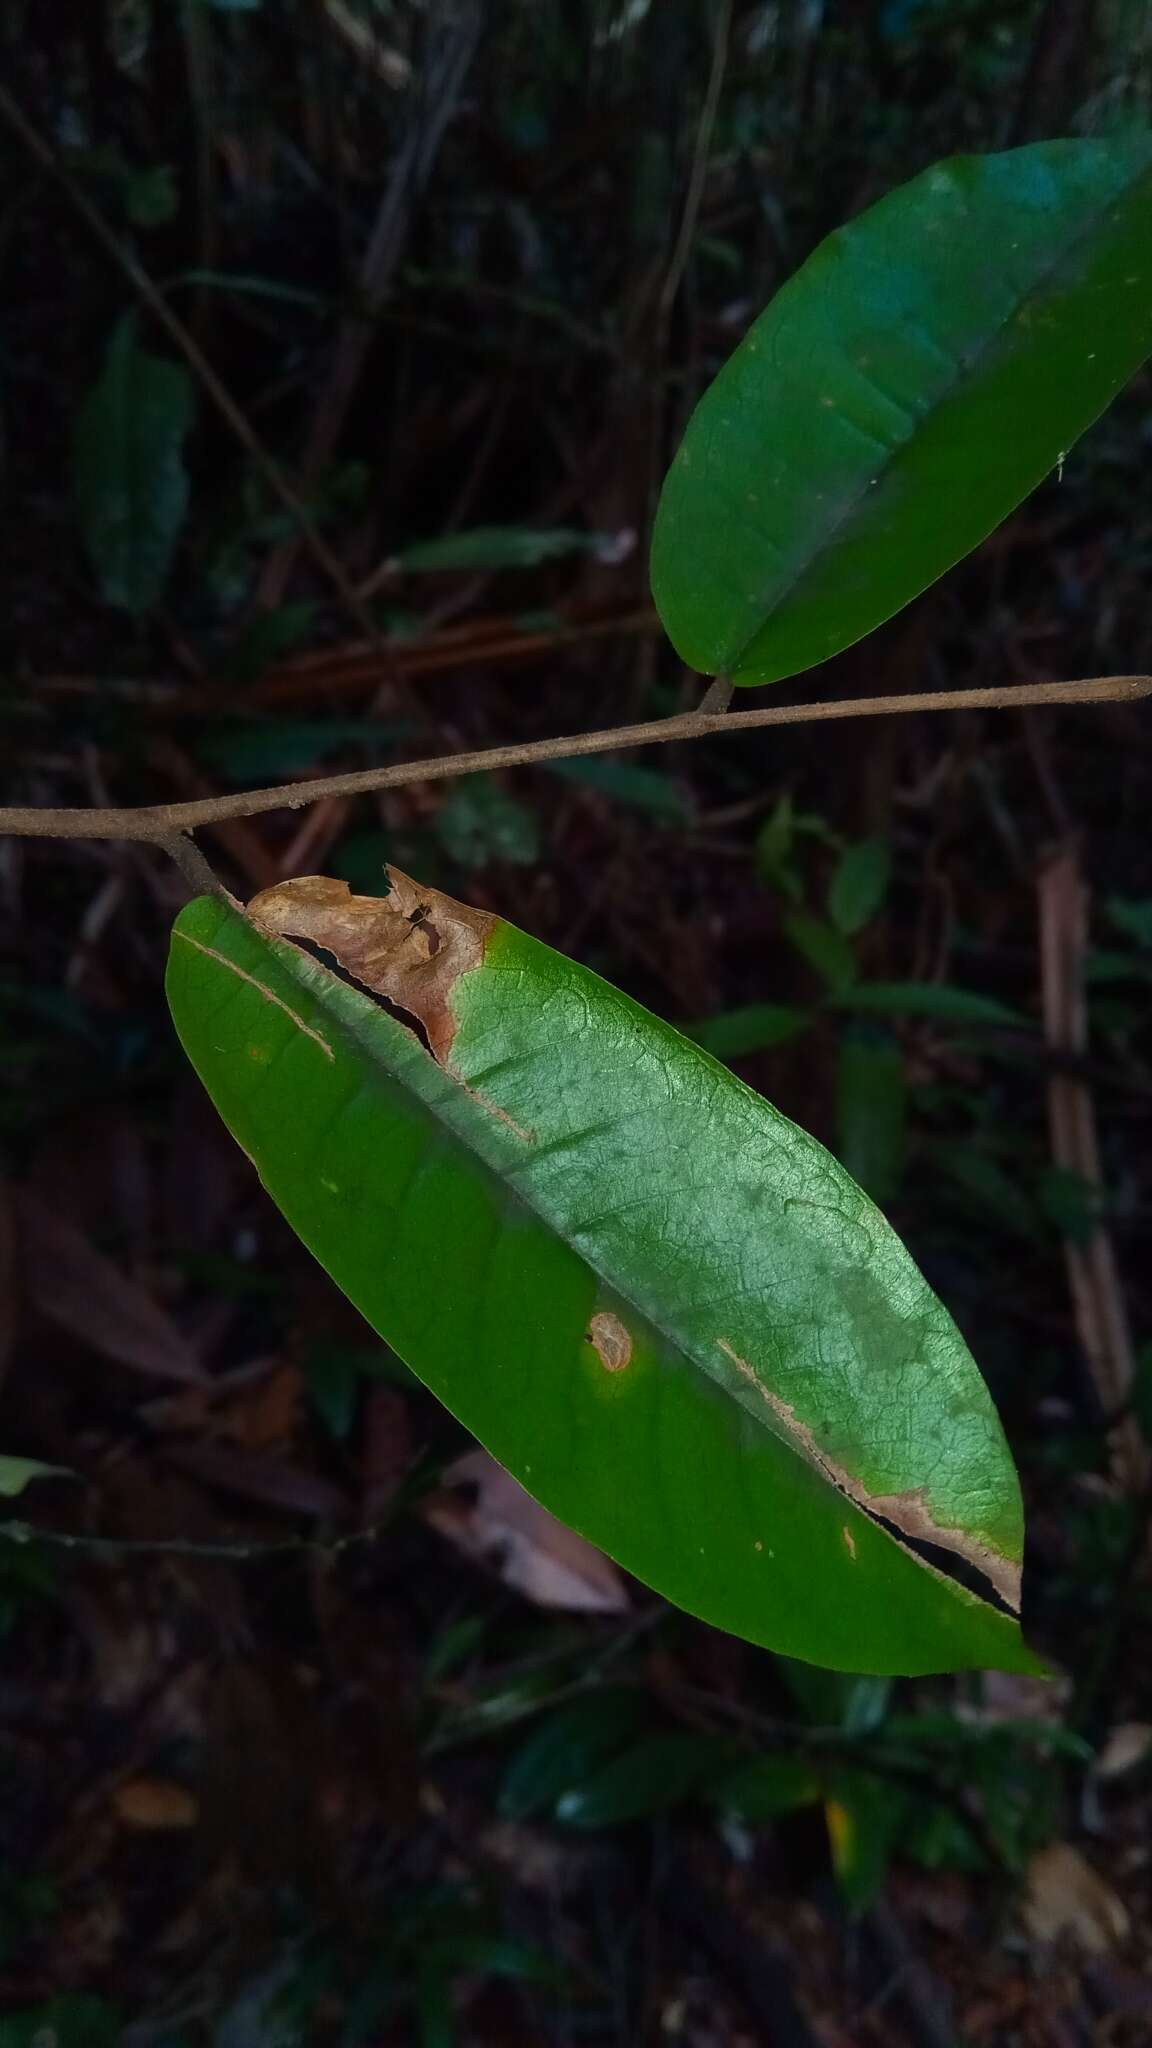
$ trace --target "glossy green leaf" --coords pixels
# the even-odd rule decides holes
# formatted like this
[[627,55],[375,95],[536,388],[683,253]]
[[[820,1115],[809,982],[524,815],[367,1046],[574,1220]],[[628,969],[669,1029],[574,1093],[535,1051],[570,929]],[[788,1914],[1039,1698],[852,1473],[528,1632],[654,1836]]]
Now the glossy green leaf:
[[[838,1668],[905,1672],[983,1664],[1036,1668],[1009,1612],[935,1568],[947,1557],[1012,1603],[1023,1539],[1018,1485],[991,1402],[958,1332],[879,1213],[825,1150],[688,1040],[586,970],[495,917],[461,906],[394,873],[388,900],[349,897],[345,884],[309,877],[264,893],[243,917],[220,899],[198,899],[181,913],[173,937],[167,989],[178,1032],[209,1093],[289,1221],[384,1339],[544,1504],[681,1606],[750,1639]],[[931,1566],[911,1546],[934,1543]]]
[[762,314],[700,401],[666,481],[655,524],[650,575],[657,607],[679,654],[697,671],[730,674],[737,684],[767,683],[808,668],[853,643],[915,596],[979,542],[1057,462],[1152,350],[1152,138],[1143,134],[1111,140],[1042,143],[996,156],[953,158],[925,172],[828,237]]
[[150,610],[162,595],[187,508],[189,486],[181,451],[193,419],[193,391],[188,373],[181,364],[147,353],[139,343],[135,318],[128,317],[115,328],[101,377],[82,404],[75,430],[74,489],[85,542],[107,603],[138,616]]

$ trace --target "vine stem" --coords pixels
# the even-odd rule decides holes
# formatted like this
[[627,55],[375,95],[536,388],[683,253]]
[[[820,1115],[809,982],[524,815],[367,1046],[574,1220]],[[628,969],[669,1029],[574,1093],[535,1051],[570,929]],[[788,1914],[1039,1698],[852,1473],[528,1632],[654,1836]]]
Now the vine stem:
[[519,766],[540,764],[657,744],[736,734],[751,729],[910,713],[1014,709],[1044,705],[1129,703],[1152,695],[1152,676],[1115,676],[1090,679],[841,700],[811,705],[773,705],[736,712],[696,711],[664,719],[581,734],[518,743],[388,765],[228,795],[141,807],[0,807],[0,835],[143,841],[170,846],[175,836],[203,827],[284,808],[294,810],[332,796],[354,796],[384,789]]

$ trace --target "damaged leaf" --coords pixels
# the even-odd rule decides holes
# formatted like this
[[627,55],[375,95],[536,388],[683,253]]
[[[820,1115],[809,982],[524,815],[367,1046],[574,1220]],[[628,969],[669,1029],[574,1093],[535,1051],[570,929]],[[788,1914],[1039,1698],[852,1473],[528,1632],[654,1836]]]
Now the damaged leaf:
[[1022,1512],[1014,1470],[989,1396],[955,1327],[878,1211],[828,1153],[701,1049],[587,970],[507,924],[392,872],[388,899],[360,898],[324,877],[285,883],[256,897],[245,915],[209,897],[186,906],[174,930],[167,991],[180,1038],[223,1117],[291,1224],[374,1327],[538,1501],[642,1579],[709,1622],[797,1657],[851,1671],[912,1672],[983,1665],[1036,1669],[1017,1627]]
[[700,672],[729,674],[738,685],[769,683],[825,661],[892,615],[980,542],[1060,460],[1152,350],[1152,136],[1135,133],[1107,139],[1059,141],[937,164],[826,238],[758,319],[697,406],[664,487],[654,528],[651,575],[656,606],[680,656]]

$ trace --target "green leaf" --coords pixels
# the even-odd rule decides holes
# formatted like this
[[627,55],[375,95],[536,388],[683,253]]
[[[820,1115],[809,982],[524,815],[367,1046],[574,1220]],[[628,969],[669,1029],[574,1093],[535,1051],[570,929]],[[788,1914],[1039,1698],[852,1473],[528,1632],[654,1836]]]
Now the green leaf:
[[967,1200],[967,1207],[980,1216],[986,1227],[990,1225],[1034,1244],[1042,1237],[1035,1206],[1002,1165],[985,1150],[974,1136],[964,1141],[934,1140],[928,1153],[929,1161],[946,1176]]
[[872,1675],[855,1677],[833,1671],[821,1670],[786,1657],[777,1657],[777,1666],[784,1681],[811,1724],[840,1730],[847,1735],[857,1736],[876,1730],[883,1722],[888,1709],[892,1687],[889,1679]]
[[675,1731],[646,1737],[559,1799],[556,1817],[570,1826],[593,1829],[654,1815],[684,1801],[730,1760],[731,1744],[718,1736]]
[[138,343],[135,320],[129,315],[114,331],[101,377],[82,404],[76,426],[74,453],[74,490],[84,538],[106,602],[139,617],[152,609],[162,595],[187,509],[188,481],[182,458],[183,444],[193,419],[193,393],[189,375],[180,364],[146,353]]
[[781,1814],[813,1803],[820,1798],[820,1782],[810,1766],[803,1758],[787,1755],[768,1755],[740,1764],[709,1787],[709,1799],[724,1812],[735,1814],[752,1825],[762,1824]]
[[615,1688],[574,1699],[535,1727],[506,1770],[499,1796],[499,1811],[505,1819],[520,1821],[554,1809],[561,1800],[579,1791],[592,1770],[635,1735],[646,1711],[642,1694],[634,1688]]
[[579,758],[549,764],[552,772],[564,780],[589,786],[667,825],[682,825],[692,822],[693,808],[686,793],[668,774],[605,757]]
[[718,1059],[727,1061],[772,1048],[795,1036],[811,1022],[810,1013],[798,1008],[773,1004],[755,1004],[737,1008],[681,1026],[685,1034]]
[[490,776],[476,775],[458,781],[436,815],[436,833],[445,851],[461,868],[471,869],[497,860],[524,867],[536,863],[540,851],[538,823],[533,812],[502,789]]
[[308,877],[263,893],[244,916],[214,897],[187,905],[174,930],[167,989],[178,1032],[211,1097],[289,1221],[376,1330],[537,1498],[648,1583],[714,1624],[810,1660],[846,1669],[912,1672],[985,1663],[1037,1669],[1008,1612],[925,1564],[910,1545],[924,1537],[1014,1600],[1023,1533],[1018,1484],[993,1408],[961,1337],[884,1220],[827,1152],[688,1040],[583,968],[488,913],[473,911],[392,871],[389,899],[351,898],[344,883]]
[[1132,940],[1137,947],[1152,951],[1152,898],[1142,899],[1111,898],[1106,905],[1107,914],[1114,927]]
[[73,1477],[67,1469],[35,1460],[10,1456],[0,1456],[0,1496],[14,1497],[20,1494],[31,1481],[39,1477],[56,1476]]
[[0,2043],[3,2048],[114,2048],[122,2038],[122,2029],[116,2011],[99,1998],[76,1993],[65,1993],[33,2008],[10,2012],[0,2024]]
[[845,848],[833,873],[828,896],[828,911],[833,924],[843,933],[850,936],[861,930],[879,910],[887,891],[891,868],[891,853],[887,841],[872,837]]
[[678,652],[692,667],[745,685],[771,682],[812,666],[847,647],[912,599],[978,543],[1056,464],[1152,350],[1152,136],[1044,143],[995,156],[954,158],[927,171],[827,238],[761,315],[698,405],[665,483],[654,528],[651,574],[657,609]]
[[837,1068],[837,1154],[846,1169],[878,1204],[890,1201],[898,1189],[903,1170],[907,1114],[907,1091],[902,1050],[891,1037],[866,1026],[846,1029],[840,1043]]
[[173,167],[165,164],[128,172],[124,183],[124,195],[126,210],[133,225],[146,229],[165,224],[173,219],[178,209],[178,195]]
[[271,719],[263,721],[247,721],[206,731],[197,744],[198,755],[234,781],[246,784],[262,777],[290,776],[316,765],[346,748],[384,749],[411,729],[406,722],[359,719]]
[[579,529],[536,530],[528,528],[490,526],[410,545],[391,556],[389,565],[394,571],[406,573],[532,567],[548,560],[576,554],[600,553],[615,546],[615,537]]
[[835,1000],[837,1009],[863,1013],[913,1016],[961,1024],[980,1024],[1021,1027],[1028,1023],[1022,1014],[997,1000],[977,992],[944,984],[924,982],[864,982],[837,992]]
[[784,930],[793,944],[838,999],[846,992],[858,973],[858,964],[852,947],[838,929],[797,906],[785,914],[783,921]]
[[836,1879],[847,1904],[854,1911],[861,1911],[873,1901],[882,1886],[908,1813],[908,1793],[901,1785],[866,1771],[846,1769],[835,1770],[829,1779],[826,1817]]

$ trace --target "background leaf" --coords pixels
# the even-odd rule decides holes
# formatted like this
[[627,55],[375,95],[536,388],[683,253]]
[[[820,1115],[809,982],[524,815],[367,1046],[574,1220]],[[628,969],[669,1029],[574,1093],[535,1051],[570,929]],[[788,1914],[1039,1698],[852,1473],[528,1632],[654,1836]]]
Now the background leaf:
[[837,1073],[837,1151],[842,1164],[878,1204],[889,1202],[898,1190],[903,1168],[907,1114],[907,1090],[902,1049],[891,1036],[866,1026],[846,1029],[841,1037]]
[[505,1772],[498,1807],[504,1819],[523,1820],[554,1809],[560,1800],[580,1790],[595,1767],[635,1736],[646,1709],[643,1695],[638,1689],[617,1687],[589,1693],[570,1702],[535,1726]]
[[955,158],[928,170],[828,237],[762,313],[698,405],[664,486],[654,530],[651,571],[656,605],[679,654],[700,672],[730,674],[737,684],[767,683],[826,660],[891,615],[978,543],[1057,462],[1152,350],[1152,137],[1044,143],[996,156]]
[[850,936],[861,930],[878,911],[886,895],[891,869],[891,851],[887,841],[871,837],[845,848],[833,873],[828,896],[828,910],[831,920],[842,933]]
[[558,1818],[570,1826],[595,1829],[655,1814],[683,1801],[730,1760],[731,1745],[716,1736],[674,1731],[648,1736],[619,1755],[561,1798],[557,1807]]
[[773,1048],[796,1036],[811,1021],[810,1013],[793,1006],[754,1003],[682,1026],[685,1034],[718,1059],[726,1061]]
[[15,1497],[35,1478],[45,1476],[71,1476],[60,1467],[31,1459],[0,1455],[0,1496]]
[[501,527],[491,526],[408,545],[391,557],[390,566],[398,572],[426,572],[530,567],[551,559],[580,554],[595,554],[615,544],[615,537],[576,529],[541,530],[525,527]]
[[139,345],[135,318],[129,315],[115,328],[101,377],[83,404],[75,428],[74,489],[85,542],[107,603],[138,616],[150,611],[163,592],[187,508],[189,486],[181,451],[193,417],[193,391],[184,366],[148,353]]
[[1028,1022],[1021,1014],[998,1000],[978,992],[943,983],[923,982],[858,982],[854,986],[837,990],[835,999],[838,1009],[861,1013],[913,1016],[960,1024],[981,1024],[1020,1027]]
[[436,833],[447,855],[462,868],[476,868],[494,860],[520,866],[533,865],[539,854],[539,829],[535,814],[488,775],[475,775],[456,782],[436,816]]

